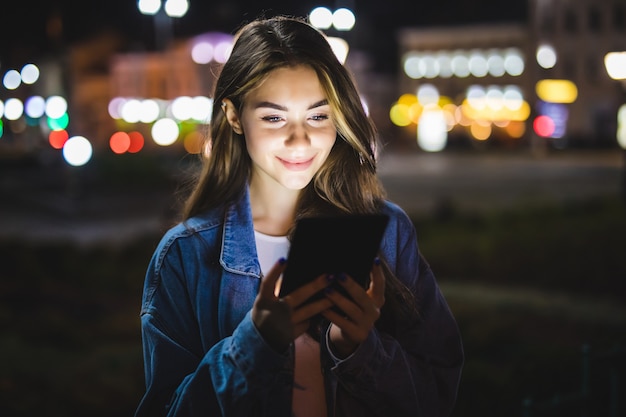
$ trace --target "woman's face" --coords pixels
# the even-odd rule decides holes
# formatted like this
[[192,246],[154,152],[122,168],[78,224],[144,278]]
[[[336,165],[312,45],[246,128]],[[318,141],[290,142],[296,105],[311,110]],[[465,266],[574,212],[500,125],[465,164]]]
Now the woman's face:
[[247,149],[252,161],[252,184],[279,185],[290,190],[300,190],[307,186],[328,156],[335,142],[337,133],[331,115],[331,110],[325,93],[314,70],[306,66],[280,68],[272,71],[260,85],[246,96],[244,106],[237,122],[245,137]]

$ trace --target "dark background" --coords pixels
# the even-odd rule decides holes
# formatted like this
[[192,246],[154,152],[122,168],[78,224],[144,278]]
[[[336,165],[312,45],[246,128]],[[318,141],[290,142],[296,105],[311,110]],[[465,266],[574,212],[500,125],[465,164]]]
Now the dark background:
[[[437,155],[418,155],[414,148],[397,150],[382,166],[424,166],[422,171],[397,177],[384,170],[381,177],[393,200],[418,202],[405,206],[417,228],[420,247],[431,265],[461,329],[467,357],[454,416],[624,416],[624,347],[626,343],[626,228],[622,153],[617,149],[552,150],[511,176],[506,168],[537,159],[525,150],[456,149]],[[131,416],[144,390],[139,314],[142,285],[147,263],[163,232],[175,221],[185,174],[196,165],[188,156],[164,160],[159,156],[124,156],[97,161],[82,170],[64,166],[41,175],[36,161],[0,161],[0,416]],[[316,5],[352,7],[358,23],[349,36],[352,47],[372,52],[378,71],[394,73],[397,60],[395,45],[396,28],[525,21],[526,1],[363,1],[324,3],[285,1],[192,1],[188,15],[174,22],[174,35],[187,36],[208,31],[233,32],[243,21],[277,13],[304,16]],[[0,9],[0,71],[18,67],[40,55],[53,54],[102,31],[113,30],[126,35],[128,49],[146,50],[155,47],[153,21],[137,12],[135,1],[44,1],[24,0],[4,3]],[[544,169],[564,161],[575,163],[568,178],[554,177],[560,171]],[[471,172],[481,179],[492,178],[489,186],[475,186]]]

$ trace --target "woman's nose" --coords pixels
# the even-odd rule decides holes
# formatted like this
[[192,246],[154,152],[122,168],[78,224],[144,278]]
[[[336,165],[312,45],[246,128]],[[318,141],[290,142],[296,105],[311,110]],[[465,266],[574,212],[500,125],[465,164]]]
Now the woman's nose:
[[287,141],[287,145],[292,146],[309,146],[310,142],[309,136],[307,130],[303,125],[297,125],[292,128]]

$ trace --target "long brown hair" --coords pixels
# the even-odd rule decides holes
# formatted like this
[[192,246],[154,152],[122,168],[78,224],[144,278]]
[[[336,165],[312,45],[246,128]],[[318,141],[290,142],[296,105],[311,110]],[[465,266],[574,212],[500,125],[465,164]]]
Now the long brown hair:
[[[385,195],[376,174],[376,161],[377,131],[366,113],[351,74],[339,61],[322,33],[299,18],[280,16],[273,18],[256,20],[242,27],[235,36],[236,40],[229,58],[222,68],[215,87],[214,105],[208,138],[209,155],[203,158],[203,167],[183,208],[182,216],[185,220],[204,211],[237,200],[245,190],[251,171],[251,161],[246,149],[244,138],[234,132],[219,105],[225,99],[230,99],[240,113],[247,95],[275,69],[304,64],[315,71],[327,96],[337,132],[337,139],[328,157],[311,182],[301,193],[296,210],[296,218],[320,215],[370,213],[381,211]],[[407,296],[408,291],[386,266],[387,285],[386,300],[391,303]]]

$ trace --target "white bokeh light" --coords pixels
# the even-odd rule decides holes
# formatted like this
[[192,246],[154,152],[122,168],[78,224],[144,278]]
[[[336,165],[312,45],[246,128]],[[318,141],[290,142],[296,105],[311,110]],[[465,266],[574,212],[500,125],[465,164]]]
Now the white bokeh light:
[[21,71],[21,78],[23,83],[28,84],[34,84],[39,78],[40,73],[39,69],[36,65],[32,64],[25,64]]
[[36,119],[41,117],[44,115],[46,106],[44,98],[40,96],[31,96],[26,100],[25,107],[25,113],[30,117]]
[[192,48],[191,54],[193,62],[200,64],[207,64],[213,60],[214,54],[214,49],[213,45],[209,42],[205,41],[202,41],[195,44]]
[[338,8],[332,15],[332,23],[335,28],[340,31],[347,31],[351,30],[354,26],[356,21],[354,14],[350,9],[344,8]]
[[202,96],[198,96],[193,98],[191,117],[195,120],[205,123],[209,123],[211,118],[211,114],[213,109],[213,100],[207,97]]
[[556,52],[552,46],[545,44],[541,44],[537,49],[536,54],[536,58],[537,62],[542,68],[547,69],[553,68],[556,64],[557,60],[557,56]]
[[5,73],[5,74],[3,78],[3,84],[5,88],[9,90],[13,90],[17,89],[20,85],[22,80],[21,81],[21,76],[19,72],[15,70],[10,70]]
[[126,99],[125,99],[121,97],[116,97],[110,100],[108,107],[108,112],[110,116],[114,119],[121,119],[122,117],[122,108],[125,103],[126,103]]
[[332,50],[339,61],[343,64],[345,63],[349,50],[349,46],[347,41],[341,38],[337,37],[327,37],[327,40],[330,45]]
[[179,121],[184,121],[192,118],[194,102],[192,98],[188,96],[182,96],[178,97],[172,101],[170,110],[173,117]]
[[141,101],[137,99],[129,99],[124,102],[121,107],[121,115],[123,120],[129,123],[135,123],[140,120],[141,112]]
[[506,72],[510,75],[514,76],[518,76],[522,74],[524,70],[524,61],[521,52],[514,48],[512,48],[506,51],[504,61],[504,65]]
[[164,7],[166,14],[171,17],[178,18],[184,16],[187,12],[189,8],[189,2],[186,0],[166,0]]
[[213,59],[219,63],[225,63],[229,58],[232,51],[233,45],[232,41],[222,41],[215,46],[214,55]]
[[158,103],[154,100],[148,99],[144,100],[140,103],[139,116],[139,121],[143,123],[152,123],[158,118],[160,110]]
[[138,7],[141,13],[147,15],[154,15],[160,10],[161,6],[161,1],[159,0],[139,0],[138,3]]
[[56,95],[54,96],[50,96],[46,101],[45,113],[49,118],[53,119],[57,119],[61,117],[66,113],[68,108],[67,101],[61,96]]
[[9,120],[18,120],[23,114],[24,110],[24,106],[21,100],[15,98],[11,98],[6,101],[4,107],[4,116]]
[[86,164],[91,159],[93,151],[91,143],[83,136],[75,136],[68,139],[64,144],[62,153],[64,158],[67,163],[73,166],[81,166]]
[[319,29],[327,29],[331,27],[333,23],[333,14],[328,8],[324,7],[318,7],[313,9],[309,15],[309,22],[315,27]]
[[443,150],[447,144],[448,130],[444,112],[437,108],[426,110],[421,114],[418,125],[417,134],[417,141],[420,148],[428,152],[438,152]]
[[152,127],[151,132],[153,139],[155,143],[161,146],[168,146],[174,143],[177,139],[180,133],[179,128],[177,124],[174,120],[167,118],[156,121]]

